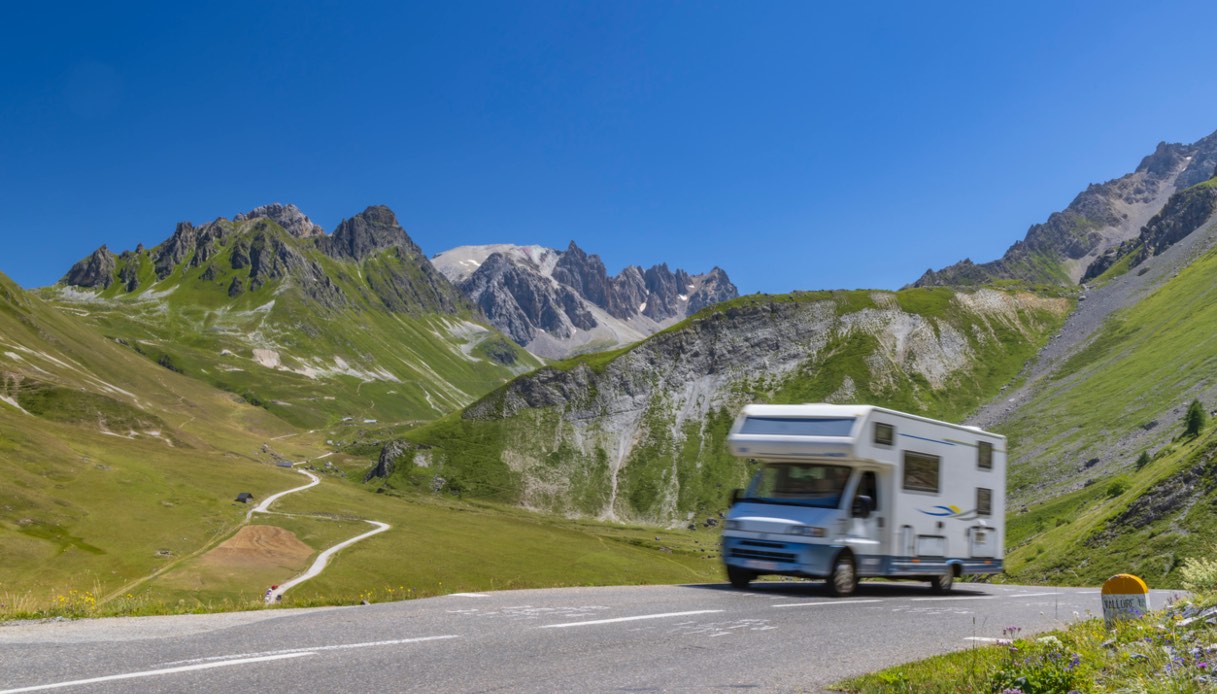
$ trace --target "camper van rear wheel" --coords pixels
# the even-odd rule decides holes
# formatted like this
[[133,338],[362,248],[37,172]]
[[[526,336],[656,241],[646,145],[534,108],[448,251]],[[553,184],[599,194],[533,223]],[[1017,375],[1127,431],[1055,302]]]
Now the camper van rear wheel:
[[857,584],[857,577],[852,555],[847,552],[841,552],[834,561],[833,568],[827,582],[827,587],[830,593],[835,596],[845,596],[853,593]]
[[939,594],[946,593],[952,589],[954,576],[954,568],[948,564],[944,573],[931,579],[931,586],[932,592]]
[[727,566],[728,579],[733,587],[739,589],[746,589],[750,583],[757,575],[753,572],[734,566]]

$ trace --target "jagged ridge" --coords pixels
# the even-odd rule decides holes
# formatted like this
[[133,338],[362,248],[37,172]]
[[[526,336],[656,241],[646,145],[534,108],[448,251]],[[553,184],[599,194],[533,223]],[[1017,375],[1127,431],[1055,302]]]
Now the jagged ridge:
[[609,349],[636,341],[708,306],[737,297],[739,292],[722,269],[716,267],[704,275],[692,275],[681,269],[673,271],[664,263],[645,270],[631,265],[615,276],[610,276],[598,255],[588,254],[572,241],[565,252],[534,246],[527,247],[507,246],[462,247],[436,255],[435,264],[487,315],[493,324],[521,345],[542,356],[561,358],[590,348]]
[[276,204],[198,226],[183,221],[160,246],[114,255],[104,247],[74,266],[50,297],[78,308],[110,335],[161,363],[242,395],[300,425],[316,426],[346,417],[353,421],[430,419],[462,405],[538,362],[481,322],[485,319],[429,262],[386,207],[374,206],[340,224],[329,236],[293,206]]
[[1075,198],[1066,209],[1052,214],[1046,222],[1032,226],[1023,240],[1017,242],[998,260],[980,265],[967,259],[938,271],[929,270],[911,286],[973,286],[1003,279],[1012,279],[1035,283],[1072,284],[1080,280],[1092,262],[1109,249],[1134,237],[1149,218],[1161,209],[1169,195],[1209,178],[1217,165],[1217,132],[1189,145],[1160,143],[1152,154],[1144,158],[1134,172],[1102,184],[1092,184]]

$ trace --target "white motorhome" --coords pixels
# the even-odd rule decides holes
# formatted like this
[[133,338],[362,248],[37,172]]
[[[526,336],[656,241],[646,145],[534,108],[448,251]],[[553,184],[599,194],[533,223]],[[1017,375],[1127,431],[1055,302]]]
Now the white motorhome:
[[841,595],[852,593],[859,577],[880,577],[929,581],[936,592],[946,592],[960,575],[1001,572],[1003,564],[1006,462],[1005,437],[980,430],[872,406],[858,405],[746,405],[727,438],[732,454],[754,461],[759,466],[748,488],[736,492],[724,526],[722,554],[731,585],[741,589],[759,575],[774,574],[826,579],[830,593]]

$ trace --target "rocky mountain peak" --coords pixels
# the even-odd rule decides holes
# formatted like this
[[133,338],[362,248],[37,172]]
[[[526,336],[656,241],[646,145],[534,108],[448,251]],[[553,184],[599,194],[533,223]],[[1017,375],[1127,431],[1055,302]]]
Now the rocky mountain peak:
[[352,218],[343,220],[332,235],[319,240],[319,247],[331,257],[362,260],[381,250],[393,247],[400,247],[421,256],[421,251],[399,224],[395,215],[386,205],[371,206]]
[[535,267],[501,252],[496,252],[489,255],[472,274],[458,285],[458,289],[466,296],[473,300],[492,323],[519,344],[525,345],[536,339],[539,332],[560,340],[569,339],[578,330],[591,330],[597,326],[597,322],[577,294],[567,287],[558,285],[536,271]]
[[76,263],[68,272],[60,282],[73,286],[106,289],[113,283],[116,266],[116,258],[106,245],[103,245],[89,256]]
[[607,271],[600,257],[594,254],[588,256],[572,239],[567,250],[558,261],[553,271],[553,279],[562,284],[568,286],[595,305],[607,308],[609,292]]
[[707,307],[739,297],[738,289],[729,278],[726,272],[716,265],[707,273],[699,278],[696,289],[689,295],[688,310],[689,315]]
[[1194,149],[1193,147],[1176,143],[1168,143],[1164,141],[1159,143],[1153,153],[1143,158],[1135,171],[1143,172],[1160,177],[1168,176],[1177,171],[1192,153]]
[[278,202],[257,207],[246,213],[235,215],[234,221],[239,222],[261,218],[269,219],[279,225],[290,234],[298,238],[324,236],[324,230],[310,219],[298,208],[294,204],[283,205]]
[[571,240],[565,252],[540,246],[517,246],[506,244],[458,247],[438,254],[432,259],[436,268],[457,285],[461,292],[480,307],[493,324],[536,355],[553,359],[593,349],[607,349],[639,340],[670,325],[703,308],[738,295],[738,291],[719,267],[696,277],[662,262],[646,270],[636,265],[629,265],[616,275],[610,277],[600,256],[588,253]]
[[1136,237],[1143,226],[1166,205],[1171,195],[1208,179],[1217,165],[1217,132],[1189,145],[1160,142],[1152,153],[1143,158],[1134,172],[1102,183],[1091,184],[1063,210],[1051,214],[1045,222],[1031,226],[1023,240],[1014,243],[1000,259],[984,263],[960,262],[937,271],[928,271],[912,286],[977,285],[1000,279],[1010,279],[1060,284],[1070,284],[1081,280],[1094,262],[1108,251]]

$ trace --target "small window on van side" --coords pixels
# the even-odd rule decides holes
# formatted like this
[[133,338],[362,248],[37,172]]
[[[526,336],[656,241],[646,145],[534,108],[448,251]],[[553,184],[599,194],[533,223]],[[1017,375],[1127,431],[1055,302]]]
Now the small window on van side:
[[991,442],[982,441],[978,443],[978,468],[988,470],[992,469],[993,465],[993,446]]
[[874,428],[874,443],[877,445],[884,445],[891,446],[894,441],[894,429],[893,425],[884,423],[876,422]]
[[937,493],[939,491],[940,457],[907,451],[904,454],[903,477],[903,490]]
[[978,516],[992,516],[992,490],[985,488],[977,488],[976,504],[976,508]]

